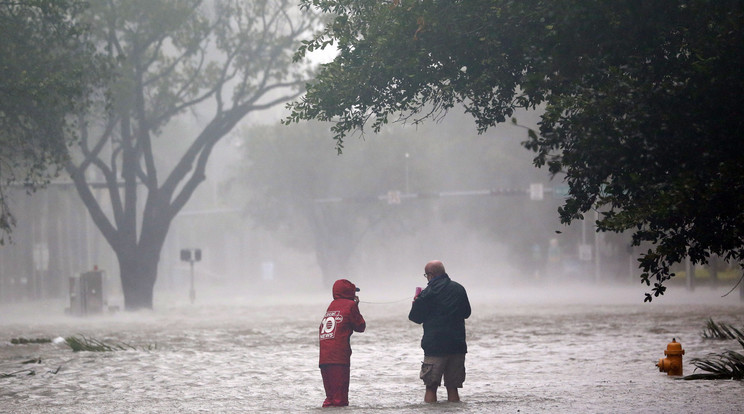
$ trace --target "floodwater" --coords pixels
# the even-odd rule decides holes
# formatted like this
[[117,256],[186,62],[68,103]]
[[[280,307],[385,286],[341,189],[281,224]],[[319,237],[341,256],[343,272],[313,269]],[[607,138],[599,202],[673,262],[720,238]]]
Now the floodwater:
[[[736,294],[722,299],[719,291],[699,289],[693,293],[672,289],[651,304],[642,303],[642,289],[592,287],[572,291],[532,292],[524,288],[498,292],[470,291],[473,313],[467,324],[468,334],[467,377],[459,403],[423,404],[424,389],[417,375],[422,355],[419,345],[421,327],[406,320],[411,300],[372,294],[362,297],[361,310],[367,321],[367,332],[354,334],[349,407],[340,410],[356,413],[558,413],[739,413],[744,405],[744,384],[739,381],[681,381],[662,373],[654,366],[673,337],[683,345],[685,375],[695,370],[688,360],[725,349],[742,350],[737,342],[704,340],[700,335],[708,318],[744,327],[744,307]],[[156,304],[156,311],[117,314],[82,318],[65,315],[59,303],[0,306],[0,374],[19,373],[0,379],[0,412],[25,413],[56,413],[329,412],[320,408],[324,395],[318,366],[317,327],[331,297],[315,294],[302,297],[266,297],[208,303]],[[73,352],[65,344],[12,345],[11,338],[51,338],[81,335],[99,340],[130,345],[137,349],[112,352]],[[22,364],[29,359],[40,359],[40,363]],[[440,389],[439,400],[446,400],[445,391]]]

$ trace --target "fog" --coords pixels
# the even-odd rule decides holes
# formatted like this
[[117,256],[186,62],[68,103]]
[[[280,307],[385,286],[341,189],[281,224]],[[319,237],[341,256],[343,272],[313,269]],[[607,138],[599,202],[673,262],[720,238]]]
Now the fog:
[[[407,413],[455,412],[470,413],[559,412],[596,413],[737,412],[743,402],[740,381],[678,381],[654,367],[673,337],[684,346],[684,375],[695,372],[689,359],[732,348],[734,341],[706,341],[700,334],[707,318],[742,326],[742,306],[737,297],[721,298],[720,289],[674,290],[650,304],[639,302],[638,287],[577,284],[552,285],[552,289],[536,289],[523,285],[478,286],[483,278],[450,266],[449,272],[467,287],[474,312],[466,322],[468,347],[466,377],[459,405],[443,402],[433,405],[423,403],[423,386],[419,380],[421,327],[406,320],[413,286],[422,282],[416,274],[399,274],[399,284],[362,283],[360,309],[367,322],[367,331],[352,336],[350,406],[345,411],[360,413],[398,412]],[[153,311],[120,312],[82,317],[61,314],[62,299],[0,305],[0,374],[11,374],[0,379],[0,407],[12,413],[101,412],[151,413],[192,412],[318,412],[324,397],[318,362],[317,325],[331,297],[328,291],[287,288],[284,292],[243,294],[203,287],[192,305],[183,292],[158,292]],[[72,352],[60,338],[82,335],[109,343],[126,343],[134,349],[111,352]],[[55,338],[52,344],[13,345],[8,338]]]
[[[169,257],[162,260],[174,266],[162,273],[156,289],[157,296],[182,289],[189,270],[185,263],[178,264],[177,248],[196,247],[203,249],[202,261],[195,264],[196,283],[203,296],[222,287],[226,294],[261,297],[264,293],[326,291],[331,280],[347,277],[382,300],[400,299],[402,289],[422,283],[423,264],[432,259],[442,259],[454,278],[465,278],[473,286],[492,287],[525,284],[539,289],[546,275],[531,271],[530,256],[523,246],[539,245],[544,261],[551,239],[561,238],[568,257],[576,256],[576,238],[558,222],[556,209],[561,200],[546,192],[543,200],[530,200],[530,183],[541,183],[547,190],[561,183],[531,165],[531,154],[519,145],[526,135],[525,129],[510,125],[498,126],[479,136],[471,119],[454,111],[446,119],[423,126],[393,125],[380,133],[348,138],[342,154],[337,155],[329,135],[323,138],[324,125],[263,126],[258,130],[248,125],[237,131],[216,150],[210,161],[208,180],[176,220],[170,241]],[[315,239],[322,236],[342,238],[354,246],[345,252],[348,265],[325,269],[318,262],[317,248],[341,248]],[[307,215],[324,207],[332,217],[321,224],[342,229],[331,233],[313,229]],[[507,189],[522,192],[517,195],[479,195],[478,191]],[[522,114],[519,122],[534,125],[536,114]],[[312,127],[320,131],[312,140],[299,141]],[[399,204],[382,198],[395,191],[402,195]],[[270,147],[250,145],[263,139],[280,142]],[[418,194],[440,194],[434,198],[406,198],[406,194]],[[579,281],[592,277],[576,274],[559,277]]]
[[[333,280],[347,278],[362,287],[370,300],[385,302],[406,299],[415,286],[423,285],[422,268],[428,260],[441,259],[452,277],[477,292],[498,292],[515,287],[536,297],[563,287],[570,291],[578,286],[630,288],[640,303],[647,288],[640,284],[633,251],[626,236],[595,234],[590,220],[566,226],[559,223],[556,209],[561,203],[562,180],[532,166],[532,154],[520,145],[527,135],[524,126],[535,127],[539,113],[517,113],[518,126],[507,122],[478,135],[471,118],[454,108],[445,118],[417,126],[401,123],[388,125],[381,133],[346,138],[342,155],[337,153],[327,125],[308,123],[289,126],[277,125],[284,113],[265,114],[260,123],[254,116],[218,144],[209,161],[206,180],[173,222],[161,258],[154,294],[156,310],[189,301],[192,275],[196,304],[226,301],[251,302],[269,296],[326,295]],[[36,215],[50,214],[45,193],[16,197],[19,220],[17,244],[3,247],[1,302],[11,303],[43,299],[68,300],[68,279],[97,267],[104,272],[106,303],[113,309],[124,308],[116,260],[70,188],[51,187],[48,191],[66,191],[76,217],[75,237],[61,251],[68,256],[63,269],[40,269],[32,254],[44,245],[44,229],[35,228]],[[186,119],[167,131],[159,142],[159,163],[169,164],[168,139],[194,122]],[[179,259],[181,249],[201,249],[201,260],[192,264]],[[23,266],[10,264],[20,260],[36,265],[34,275],[22,275]],[[542,185],[541,199],[530,194],[531,186]],[[592,251],[588,258],[578,255],[582,243]],[[25,239],[28,229],[35,231]]]

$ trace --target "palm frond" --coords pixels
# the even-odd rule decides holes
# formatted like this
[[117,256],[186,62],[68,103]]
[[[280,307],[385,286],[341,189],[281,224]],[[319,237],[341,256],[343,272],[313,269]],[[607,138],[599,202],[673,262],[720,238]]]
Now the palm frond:
[[86,351],[95,352],[106,352],[124,350],[130,349],[134,350],[135,348],[128,344],[116,343],[109,343],[92,338],[87,338],[83,335],[76,336],[72,336],[65,338],[65,341],[74,352]]
[[705,339],[715,339],[724,340],[744,338],[744,334],[738,329],[728,324],[722,322],[717,324],[712,318],[709,318],[706,324],[706,327],[700,335]]

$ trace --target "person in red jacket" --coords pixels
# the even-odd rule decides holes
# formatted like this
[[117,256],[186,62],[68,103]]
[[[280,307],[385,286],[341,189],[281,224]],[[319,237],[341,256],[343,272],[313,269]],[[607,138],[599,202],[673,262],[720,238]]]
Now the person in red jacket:
[[328,307],[319,327],[319,365],[324,385],[326,397],[322,407],[331,407],[348,406],[348,396],[350,372],[350,359],[352,352],[350,344],[350,337],[353,332],[363,332],[366,327],[366,323],[359,310],[358,305],[359,299],[356,293],[359,289],[352,283],[344,278],[335,282],[332,289],[334,299]]

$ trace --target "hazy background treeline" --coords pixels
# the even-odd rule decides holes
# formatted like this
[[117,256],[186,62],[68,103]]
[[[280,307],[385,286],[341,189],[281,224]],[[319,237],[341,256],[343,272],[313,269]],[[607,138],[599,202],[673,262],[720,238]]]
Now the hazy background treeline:
[[[520,146],[526,130],[507,123],[480,136],[464,116],[454,111],[441,122],[419,126],[391,125],[373,139],[349,139],[342,155],[337,155],[327,125],[315,123],[286,126],[254,120],[218,145],[208,166],[207,181],[174,222],[161,257],[155,296],[164,299],[186,299],[191,273],[189,263],[179,260],[180,249],[202,249],[202,260],[194,264],[197,299],[207,295],[249,297],[268,292],[301,292],[324,289],[337,278],[345,277],[388,296],[384,291],[423,283],[418,277],[425,262],[436,257],[444,260],[453,276],[484,287],[498,288],[513,283],[552,284],[565,281],[631,281],[628,242],[623,236],[599,234],[601,274],[597,274],[592,262],[579,259],[579,243],[596,245],[591,222],[565,228],[556,217],[562,182],[531,166],[531,154]],[[12,199],[19,221],[14,244],[0,250],[0,300],[66,297],[69,277],[97,267],[105,271],[109,299],[115,303],[121,289],[114,255],[87,216],[70,185],[56,184],[30,198],[19,191]],[[532,184],[543,184],[543,200],[534,200],[529,190]],[[182,123],[163,135],[161,144],[168,142],[168,134],[176,135],[190,124]],[[526,112],[519,117],[520,124],[532,125],[537,115]],[[158,151],[162,162],[167,162],[169,151]],[[105,189],[95,189],[103,200]]]

